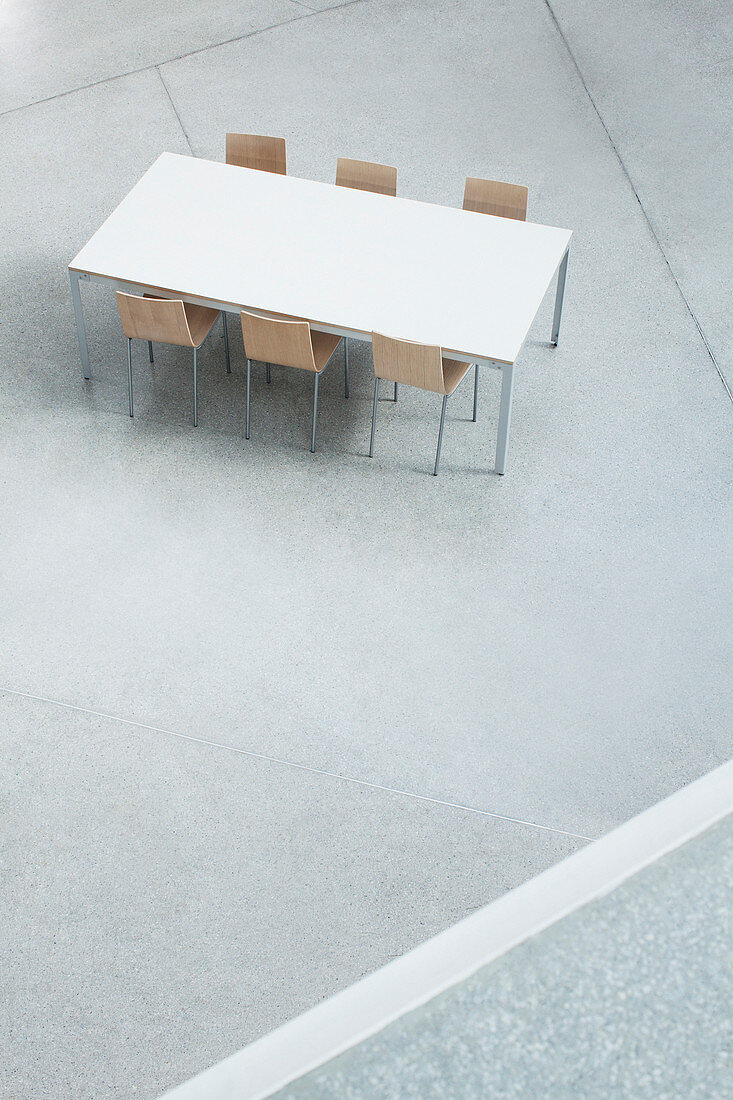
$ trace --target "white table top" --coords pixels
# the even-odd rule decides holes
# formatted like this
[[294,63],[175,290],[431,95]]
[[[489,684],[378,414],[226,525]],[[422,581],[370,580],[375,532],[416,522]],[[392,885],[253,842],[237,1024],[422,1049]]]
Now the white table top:
[[369,334],[373,331],[441,347],[447,352],[508,363],[515,362],[534,317],[570,241],[571,231],[396,198],[164,152],[69,265],[73,270],[216,302],[306,318],[319,325]]

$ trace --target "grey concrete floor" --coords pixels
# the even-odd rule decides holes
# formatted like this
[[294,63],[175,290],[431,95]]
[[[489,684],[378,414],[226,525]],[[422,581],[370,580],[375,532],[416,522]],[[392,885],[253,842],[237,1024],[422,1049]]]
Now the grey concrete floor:
[[[4,6],[0,157],[3,292],[0,307],[3,598],[0,685],[9,761],[4,790],[8,1016],[7,1094],[19,1097],[153,1096],[423,939],[729,756],[730,403],[716,369],[728,370],[723,279],[727,261],[722,202],[725,25],[712,5],[607,4],[593,21],[579,2],[541,3],[358,0],[340,5],[261,0],[231,6],[211,0],[162,9],[132,1],[91,9],[75,1]],[[111,295],[96,287],[84,293],[94,378],[81,382],[65,266],[162,149],[221,159],[226,129],[284,134],[292,174],[332,180],[338,154],[397,164],[402,195],[459,206],[467,173],[527,183],[530,218],[575,230],[560,347],[548,348],[551,301],[544,303],[518,366],[508,474],[493,475],[499,377],[482,375],[479,425],[470,424],[471,392],[457,394],[447,424],[441,477],[429,476],[440,407],[416,391],[381,405],[375,461],[367,460],[372,366],[366,345],[353,344],[353,398],[344,403],[339,368],[323,379],[319,453],[308,454],[309,381],[285,370],[254,379],[252,440],[243,439],[244,356],[237,342],[228,377],[218,336],[203,353],[198,430],[190,425],[190,357],[171,348],[137,360],[135,421],[126,416],[125,346]],[[707,111],[720,140],[705,158],[710,134],[695,122]]]

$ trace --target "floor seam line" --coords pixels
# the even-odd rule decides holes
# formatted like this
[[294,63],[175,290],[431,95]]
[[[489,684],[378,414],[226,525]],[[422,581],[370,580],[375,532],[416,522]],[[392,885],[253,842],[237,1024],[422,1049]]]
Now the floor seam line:
[[17,696],[116,722],[133,727],[222,750],[339,781],[474,814],[588,842],[598,839],[557,827],[550,826],[456,802],[397,788],[319,768],[313,765],[302,764],[267,754],[160,727],[40,695],[0,685],[0,692]]
[[250,31],[244,34],[196,48],[175,56],[120,73],[109,75],[80,86],[9,108],[0,112],[0,118],[102,85],[153,70],[166,65],[171,64],[208,51],[249,39],[292,24],[314,16],[324,15],[353,6],[369,2],[369,0],[343,0],[342,3],[323,9],[313,9],[300,4],[305,9],[302,13],[267,26]]
[[155,68],[168,99],[179,126],[183,134],[191,154],[195,156],[193,148],[188,134],[183,124],[179,113],[174,102],[170,91],[165,81],[159,65]]
[[639,206],[653,239],[656,244],[680,296],[696,328],[710,359],[729,398],[733,403],[733,393],[712,349],[699,321],[675,273],[639,195],[630,173],[619,151],[608,127],[603,117],[564,32],[549,0],[543,0],[559,36],[576,71],[588,99],[605,133],[618,162]]

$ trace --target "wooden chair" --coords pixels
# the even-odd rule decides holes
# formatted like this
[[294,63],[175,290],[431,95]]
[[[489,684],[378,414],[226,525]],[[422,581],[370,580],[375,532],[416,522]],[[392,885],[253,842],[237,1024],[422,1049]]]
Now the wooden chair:
[[[517,220],[526,221],[528,190],[526,186],[496,181],[468,177],[465,183],[463,205],[464,210]],[[478,386],[478,364],[475,364],[474,375],[474,397],[473,422],[477,420]]]
[[465,210],[523,221],[526,220],[528,191],[526,186],[468,177],[465,183],[463,206]]
[[372,344],[375,378],[372,425],[369,457],[373,457],[378,397],[380,380],[384,379],[441,394],[443,398],[437,449],[433,474],[437,476],[440,458],[447,400],[470,369],[470,364],[444,358],[440,347],[420,344],[390,337],[374,332],[372,336]]
[[255,360],[314,372],[314,392],[311,447],[311,452],[315,451],[319,378],[333,356],[341,341],[339,336],[312,330],[307,320],[281,319],[258,316],[242,310],[241,315],[242,330],[247,368],[246,439],[250,437],[251,360]]
[[[193,348],[193,424],[197,427],[197,359],[198,351],[206,339],[220,314],[219,310],[203,306],[185,303],[181,300],[154,297],[150,295],[139,296],[117,291],[116,298],[122,324],[128,343],[129,413],[133,418],[132,340],[136,339],[148,341],[150,361],[153,362],[153,342]],[[231,374],[226,316],[222,310],[224,329],[227,372]]]
[[[381,164],[338,157],[337,164],[336,185],[395,197],[397,189],[397,168]],[[345,396],[349,398],[349,340],[345,337],[344,342],[345,374]],[[397,386],[395,386],[395,402],[397,399]]]
[[286,175],[286,144],[283,138],[244,134],[226,133],[226,163],[233,165]]
[[337,163],[336,185],[368,191],[394,197],[397,189],[397,168],[375,163],[343,158],[338,158]]

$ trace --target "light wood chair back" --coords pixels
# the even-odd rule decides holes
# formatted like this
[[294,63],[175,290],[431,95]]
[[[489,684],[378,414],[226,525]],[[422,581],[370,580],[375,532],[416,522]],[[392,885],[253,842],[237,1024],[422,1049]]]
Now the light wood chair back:
[[526,220],[528,193],[527,187],[519,185],[470,177],[466,179],[462,209],[522,221]]
[[184,304],[182,300],[142,297],[117,291],[116,297],[121,320],[125,336],[129,339],[136,339],[180,346],[194,346],[186,315]]
[[286,175],[286,144],[284,138],[245,134],[226,133],[226,163],[233,165]]
[[397,189],[397,169],[386,165],[343,158],[338,158],[336,180],[337,185],[395,197]]
[[372,336],[372,349],[375,375],[379,378],[416,387],[445,395],[447,391],[444,376],[442,352],[440,346],[431,346],[393,338],[374,332]]
[[281,320],[254,315],[241,310],[242,330],[246,359],[317,372],[311,337],[310,327],[307,321],[289,320]]

